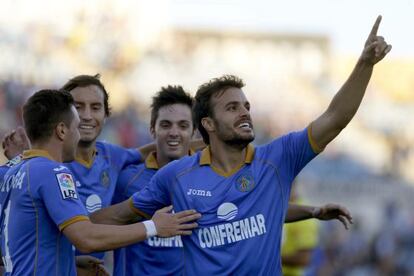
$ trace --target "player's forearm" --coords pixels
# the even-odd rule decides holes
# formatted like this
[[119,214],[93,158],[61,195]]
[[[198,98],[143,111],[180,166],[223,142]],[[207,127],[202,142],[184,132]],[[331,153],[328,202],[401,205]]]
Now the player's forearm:
[[329,114],[332,121],[332,125],[340,129],[344,128],[351,120],[357,111],[361,103],[373,71],[373,64],[359,60],[348,79],[334,97],[331,102],[326,112]]
[[293,204],[289,204],[289,205],[285,219],[285,223],[289,223],[308,219],[313,218],[317,207],[301,205]]
[[145,227],[143,223],[138,223],[127,225],[122,226],[114,225],[97,225],[91,223],[84,231],[82,240],[78,244],[74,244],[81,252],[86,253],[111,250],[129,245],[138,242],[142,241],[146,239],[146,231]]
[[156,151],[156,147],[155,143],[149,143],[151,144],[146,144],[138,148],[139,153],[140,152],[143,161],[144,160],[145,160],[151,152]]
[[125,201],[118,204],[113,205],[109,207],[101,209],[89,215],[91,222],[98,224],[122,225],[131,223],[137,216],[130,208],[127,201]]

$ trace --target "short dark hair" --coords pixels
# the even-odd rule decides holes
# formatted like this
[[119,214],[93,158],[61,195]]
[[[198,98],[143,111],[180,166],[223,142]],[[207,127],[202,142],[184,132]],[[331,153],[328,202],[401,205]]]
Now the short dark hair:
[[[169,85],[165,87],[161,87],[161,90],[157,92],[156,96],[152,97],[151,112],[151,116],[150,125],[153,129],[155,126],[155,124],[159,114],[159,109],[165,106],[176,104],[180,104],[187,105],[192,111],[193,101],[193,97],[182,88],[184,87],[177,85]],[[194,119],[192,119],[193,129],[195,126]]]
[[212,96],[220,93],[224,93],[228,88],[241,88],[245,85],[242,79],[236,76],[232,75],[224,75],[218,78],[215,78],[206,83],[202,84],[198,89],[195,98],[195,102],[193,106],[193,115],[195,123],[203,139],[204,143],[209,144],[209,137],[207,132],[202,125],[201,120],[206,117],[212,117],[212,107],[210,103]]
[[100,79],[100,74],[97,74],[93,76],[91,75],[79,75],[72,78],[63,85],[62,90],[69,91],[69,92],[78,87],[86,87],[92,85],[99,87],[102,91],[104,95],[104,104],[105,114],[108,118],[109,117],[111,113],[111,109],[109,105],[109,95]]
[[45,140],[51,136],[55,127],[61,122],[63,122],[69,127],[73,118],[73,114],[71,111],[71,106],[73,106],[74,102],[73,98],[69,92],[58,90],[40,90],[31,96],[27,101],[23,107],[23,117],[25,129],[29,139],[33,142]]

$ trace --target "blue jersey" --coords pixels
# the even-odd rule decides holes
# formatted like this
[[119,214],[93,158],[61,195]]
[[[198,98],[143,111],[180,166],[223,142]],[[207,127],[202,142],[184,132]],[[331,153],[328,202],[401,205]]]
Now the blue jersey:
[[62,230],[72,223],[83,220],[88,220],[87,213],[76,191],[74,178],[68,169],[60,163],[53,161],[47,152],[39,150],[31,150],[24,153],[22,162],[11,167],[5,175],[5,180],[0,188],[1,222],[1,249],[7,275],[76,275],[73,247],[69,240],[62,234]]
[[[70,163],[65,164],[75,176],[77,189],[81,200],[85,205],[87,212],[91,213],[100,209],[111,205],[112,199],[114,194],[117,181],[119,174],[127,165],[141,163],[141,155],[137,149],[128,149],[115,145],[98,141],[96,144],[96,149],[94,158],[91,163],[86,163],[85,161],[78,159]],[[103,259],[104,253],[95,253],[94,256]],[[77,251],[76,255],[81,255],[83,254]]]
[[177,212],[189,209],[195,209],[203,215],[198,221],[199,227],[192,235],[183,237],[184,249],[184,267],[183,274],[188,275],[281,275],[280,246],[282,228],[288,204],[292,181],[301,170],[316,154],[311,145],[312,140],[306,129],[279,138],[266,145],[254,148],[251,144],[247,148],[244,163],[232,172],[225,174],[211,165],[210,152],[209,147],[193,156],[174,161],[158,171],[144,190],[132,196],[132,208],[150,215],[160,208],[172,204]]
[[[165,238],[153,237],[139,243],[120,249],[114,251],[114,275],[118,276],[125,275],[182,275],[183,258],[182,243],[180,235],[175,237]],[[114,199],[114,203],[122,202],[130,197],[135,193],[145,188],[159,168],[156,159],[155,153],[151,153],[146,159],[144,164],[136,165],[132,165],[123,170],[119,178]]]
[[4,178],[5,175],[11,166],[18,164],[22,159],[22,155],[19,155],[10,160],[5,164],[0,166],[0,186],[2,185]]

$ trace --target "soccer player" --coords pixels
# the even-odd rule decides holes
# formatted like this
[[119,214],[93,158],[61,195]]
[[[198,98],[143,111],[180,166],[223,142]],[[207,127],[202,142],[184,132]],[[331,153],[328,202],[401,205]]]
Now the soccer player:
[[250,104],[242,91],[243,83],[239,78],[232,76],[224,76],[201,85],[196,94],[194,107],[195,121],[204,140],[209,146],[201,152],[166,165],[153,176],[148,186],[127,200],[90,217],[99,221],[105,214],[114,220],[130,216],[130,205],[139,212],[151,215],[157,208],[173,204],[175,212],[193,208],[202,214],[197,231],[190,236],[183,238],[184,250],[183,254],[184,266],[184,274],[193,275],[281,275],[280,248],[280,238],[292,182],[301,169],[319,153],[344,129],[354,116],[362,100],[375,64],[385,57],[391,48],[377,32],[382,17],[378,17],[369,35],[362,53],[351,75],[334,97],[326,111],[301,131],[291,133],[276,139],[264,146],[255,147],[250,144],[254,139],[253,124],[250,115]]
[[78,127],[80,121],[71,95],[67,92],[54,90],[41,90],[28,99],[23,109],[23,118],[27,134],[32,144],[32,149],[23,153],[23,161],[10,168],[0,189],[1,223],[1,248],[6,275],[76,275],[72,244],[82,251],[87,252],[109,250],[143,240],[156,234],[163,236],[171,236],[179,234],[190,234],[196,223],[185,223],[200,217],[197,213],[191,210],[175,214],[167,213],[171,208],[167,208],[155,214],[152,221],[124,226],[97,225],[90,222],[84,206],[80,200],[75,187],[76,179],[61,162],[70,161],[74,158],[77,145],[80,137]]
[[[193,98],[180,86],[167,86],[162,88],[153,99],[151,109],[150,132],[154,139],[156,147],[156,151],[149,154],[144,163],[139,165],[132,165],[127,167],[119,176],[114,198],[114,203],[118,203],[127,199],[137,192],[143,189],[149,182],[152,176],[162,167],[171,161],[178,159],[189,154],[190,150],[190,141],[194,132],[194,123],[192,119],[192,110]],[[180,236],[169,238],[151,238],[142,243],[138,243],[125,248],[114,251],[114,275],[178,275],[182,270],[182,244]]]

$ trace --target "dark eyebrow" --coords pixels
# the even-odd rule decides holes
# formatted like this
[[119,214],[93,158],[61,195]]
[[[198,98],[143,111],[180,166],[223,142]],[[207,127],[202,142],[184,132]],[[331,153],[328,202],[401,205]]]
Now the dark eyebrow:
[[232,105],[234,105],[241,104],[237,101],[230,101],[232,102],[228,102],[225,106],[226,107]]

